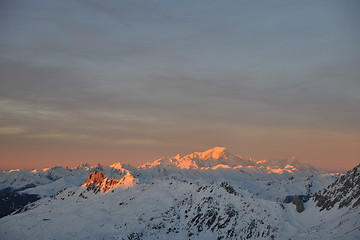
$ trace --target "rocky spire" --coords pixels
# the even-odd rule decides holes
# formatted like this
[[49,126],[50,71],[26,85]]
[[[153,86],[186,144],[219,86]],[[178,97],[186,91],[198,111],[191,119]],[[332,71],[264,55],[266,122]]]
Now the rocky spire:
[[88,191],[92,191],[96,193],[100,192],[105,193],[121,185],[125,187],[130,187],[134,185],[139,183],[139,180],[133,176],[128,172],[125,175],[125,176],[119,179],[111,178],[105,178],[105,176],[103,172],[92,172],[94,173],[90,174],[88,178],[83,185],[84,186],[86,187]]
[[84,184],[87,188],[88,191],[92,190],[96,193],[99,192],[101,185],[101,184],[105,178],[104,173],[102,172],[98,172],[94,171],[93,173],[89,175],[88,179],[86,180]]

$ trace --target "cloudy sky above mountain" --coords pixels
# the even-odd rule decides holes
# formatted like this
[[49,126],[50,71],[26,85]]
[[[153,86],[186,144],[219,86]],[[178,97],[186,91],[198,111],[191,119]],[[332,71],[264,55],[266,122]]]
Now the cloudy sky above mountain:
[[295,156],[302,162],[329,169],[349,169],[360,162],[360,1],[154,1],[95,1],[73,0],[65,1],[45,0],[33,1],[3,0],[0,6],[0,169],[33,168],[54,165],[72,166],[82,162],[109,164],[116,161],[138,165],[159,157],[201,151],[218,145],[227,146],[230,151],[248,158],[267,159]]

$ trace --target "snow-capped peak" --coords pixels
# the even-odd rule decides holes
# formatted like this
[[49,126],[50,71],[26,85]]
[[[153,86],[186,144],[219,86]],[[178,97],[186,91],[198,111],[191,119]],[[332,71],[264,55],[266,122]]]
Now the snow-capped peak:
[[149,168],[154,167],[160,165],[169,165],[169,160],[163,157],[161,158],[160,158],[152,162],[148,162],[138,167],[139,169],[144,168]]
[[110,167],[115,168],[113,169],[123,170],[124,170],[124,169],[121,164],[122,163],[118,162],[116,163],[115,163],[109,166]]
[[161,158],[153,162],[149,162],[139,167],[139,169],[148,169],[156,166],[163,167],[171,166],[182,169],[210,169],[214,170],[222,166],[228,166],[225,168],[248,170],[252,172],[254,171],[279,174],[290,173],[300,170],[315,170],[310,166],[299,163],[295,157],[288,158],[284,159],[266,160],[245,159],[244,159],[239,155],[235,155],[231,153],[224,147],[215,147],[203,152],[196,152],[183,156],[183,157],[179,154],[171,158]]
[[226,158],[227,158],[228,153],[229,154],[226,148],[224,147],[214,147],[214,148],[207,150],[203,152],[197,152],[193,154],[197,154],[202,160],[207,160],[211,158],[215,159]]
[[173,166],[177,167],[181,169],[192,169],[207,168],[211,168],[216,166],[220,164],[229,166],[234,167],[239,165],[244,164],[244,160],[239,156],[230,154],[225,147],[214,147],[214,148],[207,150],[203,152],[195,152],[187,155],[183,157],[179,154],[169,159],[161,158],[153,162],[149,162],[139,167],[140,168],[149,168],[157,166]]
[[10,172],[19,172],[24,170],[19,168],[17,169],[12,169],[8,171]]
[[79,164],[72,168],[70,169],[74,170],[79,169],[84,169],[89,170],[91,167],[91,165],[87,163],[82,163],[84,164]]

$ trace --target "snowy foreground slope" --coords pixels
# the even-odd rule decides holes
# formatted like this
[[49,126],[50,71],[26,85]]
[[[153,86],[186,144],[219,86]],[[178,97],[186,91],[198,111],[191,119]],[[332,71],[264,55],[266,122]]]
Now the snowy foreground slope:
[[[82,165],[73,169],[56,168],[30,172],[22,171],[14,171],[18,174],[24,172],[24,179],[32,179],[31,186],[26,187],[20,178],[10,178],[15,172],[3,172],[0,176],[0,187],[23,193],[40,194],[41,199],[28,205],[17,213],[0,219],[0,239],[360,239],[360,192],[359,187],[360,165],[342,176],[336,175],[298,163],[294,158],[274,161],[264,161],[244,160],[240,156],[229,154],[225,148],[215,148],[201,153],[194,153],[183,157],[179,156],[168,159],[160,159],[137,168],[115,164],[108,167]],[[56,195],[49,196],[56,190]]]

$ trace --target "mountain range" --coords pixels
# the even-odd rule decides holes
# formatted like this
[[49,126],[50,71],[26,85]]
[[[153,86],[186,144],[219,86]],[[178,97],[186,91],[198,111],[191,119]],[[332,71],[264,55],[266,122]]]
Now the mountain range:
[[177,155],[171,158],[161,158],[138,167],[117,163],[107,166],[82,164],[72,168],[55,167],[32,171],[14,170],[0,173],[0,192],[1,200],[0,238],[5,239],[201,239],[358,239],[360,235],[360,165],[345,174],[332,173],[303,164],[293,158],[277,160],[261,160],[245,159],[238,155],[233,154],[223,147],[216,147],[203,152],[197,152],[184,156]]

